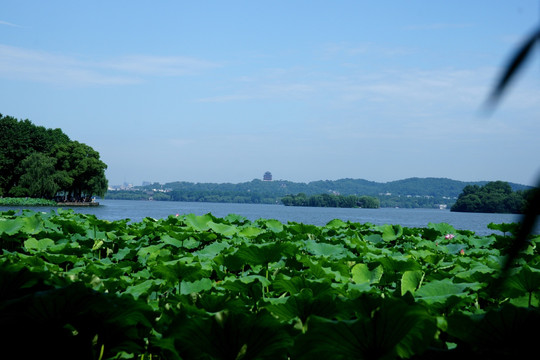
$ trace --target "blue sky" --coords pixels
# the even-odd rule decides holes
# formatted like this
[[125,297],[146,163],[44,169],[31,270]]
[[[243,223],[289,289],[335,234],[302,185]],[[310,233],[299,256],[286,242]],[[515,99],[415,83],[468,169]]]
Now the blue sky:
[[0,113],[50,128],[61,128],[70,138],[87,144],[100,152],[110,184],[177,181],[231,183],[250,181],[271,170],[275,178],[299,182],[356,178],[385,182],[411,177],[445,177],[463,181],[496,180],[533,184],[540,171],[540,74],[537,54],[490,117],[481,115],[481,106],[514,48],[540,21],[540,2],[524,0],[490,1],[139,1],[3,1],[0,5]]

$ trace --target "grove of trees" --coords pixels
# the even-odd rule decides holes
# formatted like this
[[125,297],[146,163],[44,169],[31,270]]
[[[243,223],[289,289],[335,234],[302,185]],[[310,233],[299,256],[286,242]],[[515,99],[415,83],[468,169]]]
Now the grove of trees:
[[464,187],[462,192],[453,206],[450,211],[463,212],[507,213],[523,213],[527,204],[527,200],[533,190],[523,190],[513,191],[511,187],[507,182],[499,181],[490,182],[483,186],[473,185],[469,185]]
[[295,195],[288,195],[280,199],[285,206],[299,206],[322,207],[357,208],[355,207],[364,208],[379,208],[380,204],[379,199],[373,197],[367,196],[345,195],[323,194],[308,196],[303,193]]
[[19,120],[13,117],[0,115],[0,196],[41,198],[50,199],[60,196],[67,200],[78,200],[95,195],[103,196],[107,190],[107,180],[105,176],[105,170],[107,166],[100,158],[100,154],[88,145],[72,140],[59,129],[47,129],[41,126],[36,126],[29,120]]

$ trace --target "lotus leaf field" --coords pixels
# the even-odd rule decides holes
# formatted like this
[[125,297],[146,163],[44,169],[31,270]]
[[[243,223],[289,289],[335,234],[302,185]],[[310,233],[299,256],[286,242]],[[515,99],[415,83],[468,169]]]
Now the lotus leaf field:
[[210,214],[199,216],[192,214],[156,219],[108,221],[60,209],[49,213],[25,210],[21,213],[10,211],[0,213],[0,314],[2,354],[17,354],[12,358],[97,359],[377,359],[454,359],[460,356],[482,358],[521,358],[537,350],[540,286],[539,236],[532,237],[501,288],[493,286],[504,262],[507,247],[512,241],[516,224],[490,224],[493,235],[480,237],[469,231],[457,230],[447,224],[430,224],[424,228],[405,228],[398,225],[377,225],[334,220],[323,226],[264,219],[252,221],[237,215],[217,218]]

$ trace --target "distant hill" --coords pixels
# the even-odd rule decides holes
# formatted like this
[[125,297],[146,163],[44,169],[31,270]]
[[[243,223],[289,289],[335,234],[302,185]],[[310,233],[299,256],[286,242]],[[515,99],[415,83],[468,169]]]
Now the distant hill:
[[[415,178],[406,179],[388,182],[375,182],[361,179],[320,180],[307,183],[298,183],[284,180],[264,181],[256,179],[249,182],[239,183],[206,183],[174,182],[163,184],[154,184],[141,187],[136,187],[127,192],[111,191],[105,196],[110,199],[119,198],[138,198],[142,199],[151,197],[155,200],[195,201],[218,202],[251,203],[279,203],[282,197],[302,193],[308,195],[327,194],[355,195],[360,196],[367,195],[379,198],[381,202],[381,207],[438,207],[442,205],[450,206],[454,203],[464,187],[468,185],[485,185],[489,181],[466,182],[443,178]],[[510,183],[513,190],[524,190],[531,187],[519,184]]]

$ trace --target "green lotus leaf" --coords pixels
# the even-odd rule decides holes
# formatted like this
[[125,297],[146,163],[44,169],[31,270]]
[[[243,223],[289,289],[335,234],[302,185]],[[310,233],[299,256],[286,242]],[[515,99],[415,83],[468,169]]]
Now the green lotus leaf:
[[[295,252],[295,247],[289,243],[279,243],[275,242],[273,243],[245,245],[240,247],[234,256],[242,260],[244,264],[255,265],[266,265],[266,264],[279,261],[283,257],[291,256]],[[227,255],[225,259],[227,262]]]
[[15,219],[3,219],[0,222],[0,234],[4,233],[8,235],[13,235],[18,232],[31,235],[39,233],[45,229],[43,221],[39,213],[31,211],[25,211],[24,215],[16,217]]
[[291,295],[297,294],[304,289],[310,289],[311,293],[315,296],[321,296],[335,293],[330,281],[320,280],[313,280],[307,279],[303,276],[299,276],[291,277],[280,274],[277,279],[273,281],[272,285],[276,292],[282,294],[280,293],[286,292]]
[[364,238],[365,240],[371,243],[376,244],[382,243],[384,241],[382,236],[380,235],[382,234],[370,234],[366,236],[364,236]]
[[472,283],[477,282],[482,283],[486,283],[490,282],[493,278],[496,270],[482,263],[478,262],[471,265],[468,270],[461,268],[457,269],[457,268],[452,269],[448,274],[454,274],[455,278],[463,280],[463,281]]
[[314,255],[324,257],[337,259],[348,258],[346,257],[353,258],[356,256],[353,253],[341,245],[337,245],[318,242],[314,240],[307,240],[305,243],[305,250]]
[[488,248],[493,244],[496,242],[495,238],[491,236],[487,237],[478,237],[472,238],[469,240],[469,244],[477,248]]
[[164,244],[171,245],[174,247],[179,248],[183,247],[182,246],[182,241],[172,237],[170,235],[166,234],[165,234],[161,236],[161,240]]
[[453,255],[459,254],[463,250],[466,254],[467,252],[467,245],[465,244],[448,244],[444,245],[438,245],[447,249],[449,254],[455,254]]
[[[415,292],[415,297],[428,305],[437,305],[438,309],[445,306],[458,304],[461,300],[460,299],[468,299],[472,301],[475,298],[470,294],[469,290],[473,291],[479,289],[483,286],[478,283],[454,283],[449,277],[441,280],[433,280],[423,285]],[[451,299],[453,298],[459,298],[457,299]]]
[[452,226],[446,223],[428,223],[427,227],[436,231],[441,235],[453,234],[454,236],[457,232],[457,230]]
[[517,234],[519,230],[519,224],[517,223],[503,223],[497,224],[493,223],[489,223],[486,227],[492,230],[497,230],[506,234],[506,233]]
[[403,229],[401,225],[390,225],[386,224],[388,225],[381,225],[377,227],[382,233],[382,239],[385,241],[393,241],[402,237],[403,233]]
[[219,234],[226,237],[231,237],[231,236],[236,234],[237,230],[236,226],[218,223],[212,222],[214,221],[209,221],[207,224],[209,227],[211,229],[218,234]]
[[112,258],[118,261],[124,260],[129,253],[130,255],[131,250],[129,247],[125,247],[121,249],[119,249],[114,255],[113,253]]
[[277,317],[287,322],[296,318],[300,320],[302,325],[305,325],[308,318],[313,315],[330,318],[335,317],[338,312],[338,309],[335,298],[328,296],[324,296],[314,297],[311,289],[304,288],[297,294],[288,297],[285,303],[269,305],[265,308]]
[[209,223],[210,222],[214,220],[213,216],[209,214],[198,216],[194,214],[187,214],[184,219],[185,223],[189,226],[194,230],[201,232],[206,231],[210,228]]
[[275,233],[279,233],[283,231],[284,230],[284,226],[283,225],[280,221],[273,219],[268,219],[264,221],[264,224],[267,229]]
[[532,294],[536,292],[540,292],[540,270],[527,265],[523,265],[519,271],[513,274],[506,280],[505,293],[508,296],[515,297],[526,294],[532,296]]
[[386,274],[401,273],[411,270],[421,270],[421,265],[414,259],[404,255],[395,254],[394,256],[384,256],[378,257],[375,261],[382,265]]
[[[359,313],[357,319],[337,321],[314,316],[309,319],[307,332],[299,336],[295,343],[293,353],[295,359],[385,359],[406,358],[423,353],[433,341],[437,330],[435,318],[429,315],[428,311],[424,307],[398,299],[386,298],[380,298],[364,313]],[[366,298],[362,297],[358,301],[366,304]]]
[[340,219],[334,219],[327,223],[325,227],[331,229],[339,229],[347,227],[347,223]]
[[160,263],[154,266],[152,270],[153,273],[157,278],[165,280],[169,283],[174,285],[182,281],[194,281],[209,277],[211,272],[210,270],[202,269],[199,264],[186,264],[180,260],[176,260],[164,263]]
[[402,276],[401,283],[401,294],[403,295],[408,292],[410,292],[414,295],[415,292],[420,286],[424,277],[424,273],[420,270],[416,270],[412,271],[405,271]]
[[183,280],[180,284],[180,294],[184,295],[206,291],[211,289],[213,284],[212,280],[211,280],[207,278],[203,278],[205,279],[196,280],[192,282]]
[[248,226],[243,228],[237,233],[241,236],[246,237],[251,239],[255,238],[262,233],[266,232],[265,231],[265,230],[260,228],[251,226]]
[[193,256],[194,255],[200,258],[209,259],[213,259],[220,254],[221,254],[227,249],[231,248],[231,245],[225,242],[218,242],[216,241],[204,247],[203,249],[193,252]]
[[271,315],[264,311],[254,314],[248,314],[223,311],[210,318],[177,318],[163,335],[163,338],[174,339],[175,348],[181,358],[190,359],[283,359],[287,359],[287,354],[292,344],[292,340],[284,325]]
[[39,240],[34,239],[36,238],[29,238],[28,240],[24,241],[24,245],[27,250],[44,251],[51,247],[55,245],[55,242],[51,239],[46,238]]
[[162,282],[161,280],[146,280],[142,282],[132,286],[128,286],[126,289],[124,293],[132,295],[135,300],[142,296],[147,296],[151,294],[149,293],[159,286]]
[[249,222],[249,220],[245,217],[241,215],[235,214],[229,214],[223,219],[227,222],[231,224],[240,225],[244,224]]
[[353,282],[357,284],[365,284],[363,283],[371,284],[378,283],[383,275],[383,267],[384,266],[380,265],[371,270],[369,268],[367,264],[360,263],[355,265],[351,268],[351,274]]

